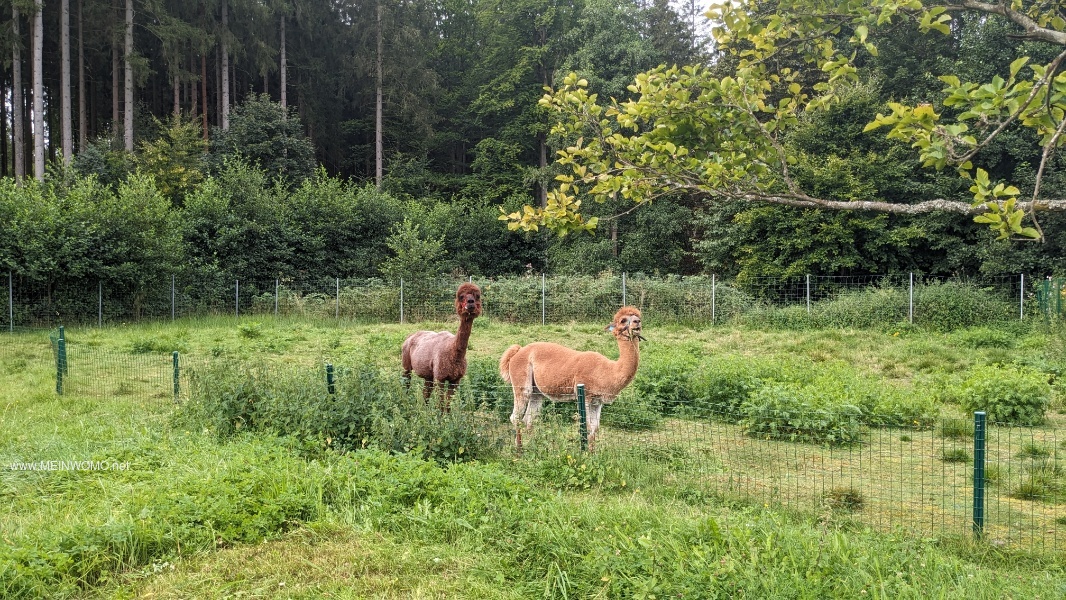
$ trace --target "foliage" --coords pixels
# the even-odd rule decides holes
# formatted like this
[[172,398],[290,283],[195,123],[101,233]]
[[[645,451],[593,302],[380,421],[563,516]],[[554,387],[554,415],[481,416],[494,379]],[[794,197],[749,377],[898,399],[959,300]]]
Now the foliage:
[[782,365],[769,361],[737,356],[719,356],[701,365],[692,378],[692,404],[691,409],[696,416],[736,422],[744,416],[741,408],[752,395],[770,383],[777,374],[781,374]]
[[1051,399],[1051,389],[1047,375],[1028,368],[1015,368],[990,365],[975,369],[963,383],[960,393],[960,401],[963,408],[968,411],[985,411],[989,422],[1028,426],[1038,425],[1044,422],[1047,409]]
[[538,477],[562,491],[587,490],[593,489],[604,492],[619,492],[628,491],[624,473],[601,455],[583,453],[576,456],[572,454],[562,454],[551,456],[539,461],[535,468]]
[[949,463],[965,463],[970,461],[971,459],[969,452],[963,448],[943,448],[940,455],[940,459]]
[[945,331],[1003,320],[1017,310],[1007,298],[998,297],[972,284],[948,281],[946,282],[931,282],[915,287],[915,310],[914,319],[916,324],[936,331]]
[[833,404],[813,388],[782,384],[774,384],[760,389],[741,405],[742,418],[740,422],[747,434],[758,437],[791,441],[832,444],[846,444],[858,442],[861,436],[862,409],[851,404]]
[[624,431],[641,431],[655,429],[662,421],[662,407],[655,399],[624,391],[616,401],[602,409],[601,418],[601,424]]
[[[131,174],[135,168],[134,157],[120,148],[116,150],[116,142],[108,137],[101,137],[88,144],[76,154],[71,164],[74,171],[83,177],[95,176],[100,183],[108,187],[114,188]],[[121,148],[121,141],[117,145]]]
[[[557,163],[570,171],[560,176],[543,209],[529,207],[500,216],[513,228],[534,229],[545,226],[562,233],[596,228],[597,219],[582,216],[581,198],[648,201],[668,193],[687,193],[709,198],[767,202],[801,207],[855,210],[856,204],[818,195],[791,171],[797,160],[787,152],[781,139],[798,125],[803,114],[837,104],[846,85],[859,79],[857,55],[878,57],[879,32],[905,22],[917,24],[918,31],[949,33],[952,16],[944,8],[885,0],[860,6],[838,3],[812,9],[804,2],[781,2],[771,11],[760,11],[754,2],[716,3],[709,12],[718,46],[730,56],[731,74],[719,75],[714,68],[663,66],[637,75],[630,87],[632,98],[599,103],[587,80],[572,72],[540,102],[558,116],[552,132],[569,139]],[[993,180],[979,164],[981,150],[1009,126],[1031,128],[1040,139],[1029,157],[1040,174],[1060,140],[1055,123],[1062,106],[1051,100],[1058,61],[1029,65],[1024,46],[1018,50],[1006,76],[998,74],[989,82],[965,82],[955,75],[943,75],[942,114],[926,99],[916,103],[890,102],[891,114],[876,116],[864,130],[889,126],[888,137],[913,145],[923,166],[941,169],[953,165],[969,186],[973,206],[985,211],[976,218],[1004,237],[1041,237],[1038,228],[1021,225],[1025,212],[1050,205],[1035,188],[1031,204],[1019,205],[1020,188]],[[1000,14],[1039,39],[1061,45],[1062,20],[1053,11],[1032,7],[1036,20],[1014,7],[1000,13],[990,6],[972,5],[967,11]],[[914,208],[860,196],[865,210],[916,215]],[[970,213],[967,203],[929,199],[923,209]],[[842,36],[824,35],[829,31],[846,31]]]
[[298,114],[270,100],[269,96],[251,94],[230,111],[229,129],[217,129],[212,137],[212,160],[216,173],[231,159],[237,157],[259,167],[270,180],[279,180],[290,188],[296,187],[313,174],[316,168],[313,146],[305,134]]
[[392,281],[405,280],[409,282],[423,282],[438,277],[443,271],[444,266],[441,259],[446,253],[444,249],[444,238],[429,239],[425,238],[420,226],[406,217],[403,222],[394,226],[385,243],[394,254],[383,261],[380,268],[383,274]]
[[156,121],[163,134],[156,140],[142,142],[139,151],[134,158],[134,162],[141,171],[152,177],[160,193],[175,205],[180,206],[185,196],[203,180],[204,156],[206,144],[202,137],[199,123],[193,120],[184,121],[178,116],[174,116],[168,126]]
[[447,462],[479,459],[496,450],[501,442],[473,420],[470,411],[464,409],[471,401],[466,393],[453,398],[453,411],[442,414],[435,402],[423,403],[420,392],[412,394],[402,388],[399,379],[386,377],[374,368],[364,365],[336,369],[335,394],[328,393],[324,373],[300,369],[281,374],[262,367],[252,369],[219,362],[192,373],[190,401],[182,407],[178,423],[198,428],[206,428],[224,439],[242,431],[265,431],[292,436],[324,448],[346,450],[373,447],[396,453],[410,453]]

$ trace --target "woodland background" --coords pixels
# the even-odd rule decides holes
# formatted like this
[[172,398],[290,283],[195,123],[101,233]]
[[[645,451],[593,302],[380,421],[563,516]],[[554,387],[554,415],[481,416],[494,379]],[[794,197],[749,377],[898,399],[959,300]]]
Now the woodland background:
[[[957,215],[897,216],[716,203],[689,197],[664,198],[636,209],[622,202],[586,205],[602,222],[595,236],[509,231],[498,216],[542,201],[558,170],[550,116],[536,101],[566,73],[575,70],[603,97],[624,97],[635,74],[663,64],[705,64],[729,72],[731,58],[716,52],[707,35],[702,3],[659,0],[399,0],[318,2],[303,0],[51,0],[38,4],[18,0],[0,3],[7,17],[0,27],[6,58],[0,78],[0,271],[10,271],[18,288],[47,296],[62,287],[97,281],[132,293],[177,271],[215,280],[316,276],[418,278],[449,274],[492,276],[528,273],[595,274],[607,271],[745,278],[916,272],[934,277],[1026,273],[1035,278],[1066,272],[1066,215],[1044,216],[1045,242],[996,242],[987,229]],[[922,170],[908,145],[863,128],[889,101],[934,95],[943,87],[936,75],[956,72],[981,81],[1006,70],[1014,56],[1001,42],[1012,26],[995,18],[956,16],[949,36],[927,36],[899,27],[881,35],[879,56],[861,58],[859,82],[832,109],[806,116],[785,142],[801,159],[795,170],[810,189],[903,202],[932,197],[971,200],[956,178]],[[992,178],[1032,181],[1040,149],[1022,129],[1003,134],[984,154]],[[1042,183],[1051,196],[1066,189],[1066,170],[1059,161]],[[1044,62],[1057,49],[1026,41],[1028,53]]]

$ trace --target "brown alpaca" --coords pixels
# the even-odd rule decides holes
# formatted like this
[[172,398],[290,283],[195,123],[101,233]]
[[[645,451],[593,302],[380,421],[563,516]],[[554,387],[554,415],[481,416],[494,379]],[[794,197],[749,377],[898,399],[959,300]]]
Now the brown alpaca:
[[510,420],[516,429],[516,448],[521,451],[522,435],[519,420],[523,421],[527,430],[531,429],[533,421],[542,406],[544,398],[554,401],[576,401],[576,385],[585,385],[589,438],[589,445],[593,444],[599,424],[602,405],[612,403],[618,395],[634,378],[639,362],[639,341],[644,339],[641,335],[641,313],[636,307],[626,306],[618,310],[607,330],[615,336],[619,349],[619,359],[615,361],[593,351],[580,352],[551,342],[536,342],[525,346],[513,345],[505,351],[500,361],[500,373],[503,379],[512,384],[514,399],[513,411]]
[[412,371],[424,381],[423,395],[428,401],[437,383],[446,384],[441,409],[447,413],[453,392],[467,370],[466,353],[473,320],[482,313],[481,290],[477,285],[468,282],[460,285],[456,293],[455,308],[461,322],[456,335],[449,332],[416,331],[408,336],[402,346],[402,362],[405,380],[409,383]]

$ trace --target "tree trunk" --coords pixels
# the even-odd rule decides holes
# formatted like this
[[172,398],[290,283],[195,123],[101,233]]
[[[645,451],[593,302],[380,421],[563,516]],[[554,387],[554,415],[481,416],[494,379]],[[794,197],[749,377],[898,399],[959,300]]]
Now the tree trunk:
[[196,86],[191,75],[185,83],[185,95],[190,104],[189,115],[194,117],[198,114],[197,105],[198,100],[196,93]]
[[32,166],[34,158],[34,152],[32,132],[33,128],[32,115],[33,100],[32,87],[32,23],[30,23],[31,29],[31,43],[29,47],[31,54],[28,60],[31,64],[31,85],[28,91],[24,90],[22,113],[23,117],[24,145],[20,150],[23,154],[23,159],[26,170],[25,176],[30,176],[30,170]]
[[226,0],[222,0],[221,10],[222,34],[220,46],[221,54],[221,79],[219,83],[221,90],[221,104],[220,119],[222,130],[224,131],[228,130],[229,124],[230,86],[229,60],[228,47],[228,9]]
[[18,7],[13,7],[12,18],[14,41],[12,59],[12,75],[13,79],[12,92],[12,115],[13,141],[12,147],[14,166],[14,175],[17,182],[21,182],[25,178],[26,172],[24,150],[25,146],[23,109],[24,105],[21,60],[19,23],[20,19]]
[[202,113],[202,118],[203,138],[206,143],[209,139],[208,110],[207,85],[207,78],[206,55],[201,54],[201,91]]
[[[283,13],[281,17],[280,32],[280,102],[283,109],[287,109],[287,68],[286,45],[286,15]],[[287,118],[287,110],[283,111],[283,119]]]
[[62,157],[64,164],[69,164],[73,156],[72,109],[71,87],[70,33],[70,19],[69,0],[62,0],[60,9],[61,13],[60,31],[61,41],[61,79],[60,83],[61,101],[61,133]]
[[383,90],[383,43],[382,20],[382,6],[379,0],[377,6],[377,38],[376,79],[377,77],[375,111],[375,180],[377,188],[381,188],[383,181]]
[[[120,78],[119,74],[120,66],[120,61],[118,45],[118,41],[113,36],[112,41],[112,133],[113,143],[117,143],[120,133]],[[118,10],[118,0],[114,0],[113,7],[115,14]]]
[[215,117],[216,126],[221,127],[222,103],[222,96],[220,84],[222,76],[221,73],[221,57],[220,53],[215,53],[216,58],[214,67],[215,69],[215,79],[214,81],[216,92],[214,99],[214,107],[216,112]]
[[180,95],[181,83],[178,75],[176,73],[173,77],[173,113],[176,118],[180,117]]
[[78,150],[82,151],[86,148],[88,135],[88,125],[86,105],[85,57],[84,52],[84,41],[83,0],[78,0],[78,14],[77,18],[78,36],[78,115],[79,135]]
[[43,95],[44,91],[43,76],[43,0],[36,0],[33,30],[33,49],[32,53],[33,71],[33,110],[34,168],[34,177],[43,181],[45,173],[45,152]]
[[0,85],[0,177],[7,177],[9,170],[8,155],[7,102],[8,100],[7,95],[6,78]]
[[134,111],[134,94],[132,58],[133,52],[133,23],[134,17],[133,0],[126,0],[125,19],[124,64],[124,125],[123,129],[124,145],[127,152],[134,152],[134,133],[133,129]]

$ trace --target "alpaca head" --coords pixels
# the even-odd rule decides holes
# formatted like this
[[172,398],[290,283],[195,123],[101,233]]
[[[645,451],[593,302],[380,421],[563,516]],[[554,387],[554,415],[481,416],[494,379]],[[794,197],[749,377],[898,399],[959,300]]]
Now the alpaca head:
[[644,339],[641,334],[642,326],[641,311],[635,307],[631,306],[624,306],[615,313],[611,324],[606,327],[606,331],[611,332],[614,336],[620,340],[624,339],[633,342]]
[[481,291],[478,286],[469,282],[461,284],[457,291],[455,303],[456,313],[461,317],[474,318],[481,315],[482,310],[481,295]]

